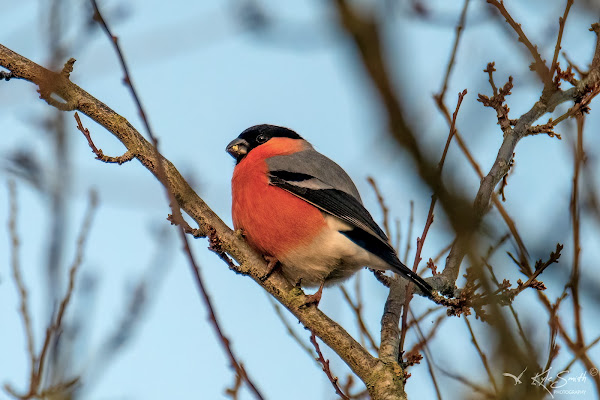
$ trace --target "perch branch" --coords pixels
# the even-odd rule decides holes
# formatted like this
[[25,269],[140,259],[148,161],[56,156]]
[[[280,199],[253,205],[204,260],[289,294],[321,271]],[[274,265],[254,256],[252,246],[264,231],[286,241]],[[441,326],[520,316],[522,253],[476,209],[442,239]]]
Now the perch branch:
[[63,76],[46,69],[0,44],[0,66],[8,69],[15,78],[27,80],[37,85],[42,84],[49,80],[54,82],[53,87],[56,94],[73,104],[77,110],[85,114],[108,130],[156,177],[159,161],[164,165],[166,179],[162,182],[174,195],[179,205],[198,225],[198,234],[207,235],[211,230],[223,251],[228,253],[238,262],[240,272],[248,275],[276,299],[307,327],[338,354],[348,365],[368,386],[372,397],[376,399],[398,399],[398,389],[401,384],[396,371],[375,359],[340,326],[315,307],[299,307],[307,302],[304,294],[295,288],[279,274],[274,274],[264,282],[260,280],[268,271],[266,263],[262,256],[257,253],[238,235],[231,230],[193,190],[170,161],[157,154],[153,146],[124,118]]

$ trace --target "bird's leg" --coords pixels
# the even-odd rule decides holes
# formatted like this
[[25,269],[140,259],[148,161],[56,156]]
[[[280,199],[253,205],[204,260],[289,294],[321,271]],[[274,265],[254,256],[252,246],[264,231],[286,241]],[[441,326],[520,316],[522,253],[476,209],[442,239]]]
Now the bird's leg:
[[280,269],[281,265],[278,259],[274,257],[266,255],[264,255],[265,260],[269,263],[267,265],[268,271],[264,276],[260,277],[260,281],[263,282],[267,280],[277,269]]
[[306,301],[302,307],[307,307],[312,304],[316,306],[318,306],[320,302],[322,296],[322,292],[324,287],[325,282],[323,281],[320,286],[318,290],[314,294],[306,296]]

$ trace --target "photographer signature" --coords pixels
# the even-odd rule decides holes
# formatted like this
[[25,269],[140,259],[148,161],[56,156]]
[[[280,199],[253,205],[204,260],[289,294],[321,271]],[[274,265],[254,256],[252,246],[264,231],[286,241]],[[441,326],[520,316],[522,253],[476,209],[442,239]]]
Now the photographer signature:
[[[530,377],[531,381],[531,385],[544,388],[554,399],[553,392],[554,390],[564,388],[569,382],[587,382],[587,375],[588,371],[584,371],[577,376],[568,376],[570,370],[565,370],[558,372],[554,378],[551,375],[552,366],[546,370],[538,373]],[[503,376],[504,376],[514,379],[514,386],[522,383],[522,378],[528,368],[525,368],[518,376],[504,371]],[[598,371],[594,368],[589,371],[591,376],[597,375]]]

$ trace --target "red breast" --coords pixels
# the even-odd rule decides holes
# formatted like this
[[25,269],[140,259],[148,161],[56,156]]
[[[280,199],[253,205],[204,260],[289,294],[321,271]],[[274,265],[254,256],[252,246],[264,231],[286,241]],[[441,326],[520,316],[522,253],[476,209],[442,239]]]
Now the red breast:
[[247,240],[251,245],[264,254],[281,259],[289,251],[299,246],[309,244],[326,225],[324,217],[318,209],[301,199],[281,189],[269,184],[267,158],[274,156],[292,154],[305,148],[307,143],[302,140],[286,138],[273,138],[266,143],[255,148],[235,167],[232,180],[232,195],[233,199],[232,212],[234,227],[243,231]]

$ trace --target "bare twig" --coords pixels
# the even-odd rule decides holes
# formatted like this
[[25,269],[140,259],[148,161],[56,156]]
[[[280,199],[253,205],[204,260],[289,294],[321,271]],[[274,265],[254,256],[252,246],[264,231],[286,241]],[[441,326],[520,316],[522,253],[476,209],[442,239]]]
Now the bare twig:
[[404,263],[406,264],[408,259],[411,248],[414,223],[414,202],[412,199],[410,202],[410,212],[408,229],[407,234],[407,239],[405,251],[404,256]]
[[419,324],[420,318],[415,318],[415,317],[411,310],[411,315],[412,321],[410,322],[415,324],[416,330],[420,343],[423,343],[424,356],[427,363],[427,367],[435,389],[437,398],[438,400],[442,400],[442,396],[440,388],[435,374],[434,367],[435,364],[431,353],[429,350],[427,342]]
[[120,165],[126,162],[130,161],[136,156],[128,150],[123,155],[116,157],[107,156],[103,154],[102,150],[97,148],[92,140],[91,135],[88,129],[83,126],[79,116],[75,111],[74,116],[77,122],[77,129],[82,132],[87,140],[90,147],[98,160],[108,163],[116,163]]
[[557,70],[558,66],[558,56],[560,52],[563,33],[564,31],[566,20],[568,16],[570,9],[573,4],[573,0],[567,0],[567,1],[564,13],[562,17],[559,17],[559,30],[552,62],[549,73],[552,78]]
[[449,81],[455,62],[455,60],[461,38],[466,22],[467,12],[470,0],[465,0],[464,3],[459,20],[456,26],[456,31],[454,44],[451,53],[447,66],[446,71],[440,91],[433,97],[439,102],[443,102],[447,89]]
[[311,359],[316,360],[315,355],[312,349],[306,344],[294,330],[283,314],[283,313],[279,305],[271,298],[268,298],[274,309],[276,314],[284,325],[288,333],[292,338],[300,347],[303,350],[309,355]]
[[389,239],[391,237],[391,232],[389,224],[389,210],[385,203],[385,200],[382,195],[374,178],[369,176],[367,179],[368,183],[370,184],[374,191],[383,214],[382,220],[383,224],[384,230]]
[[132,80],[127,63],[126,63],[124,55],[118,43],[118,37],[113,34],[99,10],[96,0],[90,0],[94,11],[93,19],[99,23],[106,34],[110,39],[113,46],[114,50],[118,57],[122,69],[124,73],[123,81],[130,90],[132,96],[136,104],[139,113],[145,127],[150,137],[151,138],[155,138],[148,119],[145,112]]
[[493,387],[495,393],[498,393],[498,388],[495,379],[488,362],[488,358],[481,348],[477,340],[473,330],[470,322],[467,316],[465,316],[464,319],[470,334],[472,342],[480,358],[485,369],[489,379]]
[[41,381],[45,360],[50,349],[51,339],[58,334],[62,326],[62,321],[73,294],[76,275],[83,260],[85,245],[89,236],[98,201],[97,194],[95,191],[90,191],[90,196],[89,205],[78,237],[75,257],[69,269],[69,277],[66,292],[61,301],[55,318],[53,322],[47,329],[43,346],[39,357],[37,374],[36,374],[38,385]]
[[571,279],[568,284],[572,295],[573,310],[574,318],[574,325],[576,336],[576,342],[579,347],[585,347],[584,343],[579,292],[580,266],[580,216],[579,193],[579,184],[581,167],[585,157],[583,143],[584,117],[581,115],[577,117],[577,139],[574,154],[574,169],[572,181],[572,189],[570,205],[571,220],[573,235],[573,254]]
[[[76,252],[75,257],[69,269],[69,277],[66,291],[60,302],[57,313],[46,330],[44,341],[38,357],[34,352],[30,354],[32,363],[31,368],[29,389],[27,393],[22,395],[18,394],[8,385],[5,386],[6,390],[14,396],[20,399],[25,400],[33,398],[43,398],[45,394],[64,391],[72,387],[80,378],[74,378],[67,382],[62,382],[56,385],[42,389],[40,386],[44,375],[44,369],[46,365],[46,359],[51,348],[52,339],[59,335],[63,325],[63,318],[72,297],[75,285],[76,275],[82,262],[85,246],[91,227],[93,218],[97,205],[97,195],[93,190],[90,194],[90,201],[77,241]],[[31,346],[30,351],[33,351],[33,338],[30,343]],[[28,335],[33,333],[30,326]]]
[[[489,248],[486,255],[482,261],[489,271],[492,282],[499,288],[501,287],[501,283],[498,280],[491,265],[489,264],[488,260],[492,255],[506,240],[510,238],[510,234],[506,234],[499,239],[497,243]],[[524,331],[521,323],[517,313],[512,302],[508,306],[514,319],[520,336],[523,341],[527,347],[530,354],[534,354],[534,349],[530,341]]]
[[[435,193],[432,196],[428,213],[422,235],[417,240],[417,248],[413,264],[412,271],[416,273],[419,264],[421,260],[421,252],[428,232],[430,227],[433,222],[434,216],[433,212],[437,201],[437,197]],[[456,108],[453,114],[453,117],[449,132],[443,152],[438,165],[437,173],[441,176],[446,157],[450,144],[455,132],[456,120],[459,110],[465,95],[468,93],[466,89],[459,93]],[[404,347],[404,341],[406,336],[407,326],[408,308],[412,295],[411,288],[412,284],[408,282],[402,317],[402,326],[401,335],[399,343],[399,349],[401,355]]]
[[589,104],[593,98],[597,96],[600,92],[600,85],[597,84],[591,88],[591,90],[575,103],[573,107],[569,108],[564,114],[555,119],[551,119],[546,125],[550,125],[553,127],[557,125],[561,122],[571,117],[576,116],[581,113],[585,113],[589,112]]
[[489,399],[496,399],[497,397],[495,394],[485,387],[484,387],[473,382],[466,378],[448,370],[437,367],[444,375],[461,383],[469,388],[475,392],[480,394],[484,396],[484,398]]
[[13,278],[18,292],[20,301],[19,312],[23,322],[23,326],[27,342],[27,349],[30,360],[30,381],[34,382],[37,362],[31,318],[28,302],[28,293],[21,274],[21,270],[19,252],[20,242],[17,230],[17,215],[18,211],[17,204],[18,204],[17,197],[16,183],[11,180],[8,183],[10,210],[10,216],[8,226],[11,239],[11,262]]
[[[507,172],[510,160],[520,139],[526,136],[528,130],[537,119],[546,113],[554,110],[556,106],[564,102],[583,98],[591,92],[600,82],[600,68],[592,68],[586,78],[580,81],[577,86],[565,91],[558,89],[551,91],[544,91],[539,101],[528,111],[520,117],[509,135],[505,136],[495,161],[489,172],[482,180],[474,202],[474,211],[479,220],[487,211],[495,188],[498,183]],[[451,250],[442,276],[452,282],[457,279],[459,268],[468,246],[470,235],[465,234],[460,236]],[[594,24],[592,27],[597,37],[594,59],[599,59],[598,63],[600,67],[600,24]]]
[[563,296],[559,297],[553,306],[549,316],[548,327],[549,325],[549,346],[548,357],[544,369],[544,371],[548,370],[551,366],[552,363],[557,356],[559,352],[559,347],[556,342],[558,334],[558,323],[559,325],[558,309],[562,301],[566,296],[566,292],[563,292]]
[[152,142],[155,157],[158,161],[157,172],[156,176],[166,189],[172,211],[172,216],[171,221],[177,225],[181,240],[183,244],[186,255],[195,278],[195,281],[208,312],[210,320],[222,346],[228,357],[232,367],[236,372],[246,383],[249,389],[257,399],[263,399],[262,395],[248,375],[243,366],[237,359],[230,345],[230,341],[225,336],[220,326],[211,300],[207,292],[202,278],[200,273],[200,269],[190,248],[184,227],[184,220],[180,209],[180,205],[176,198],[167,181],[167,174],[163,159],[158,149],[158,139],[153,133],[149,122],[131,78],[126,61],[118,43],[118,38],[112,34],[110,29],[105,20],[102,16],[97,5],[96,0],[90,0],[94,9],[94,19],[99,22],[104,30],[111,40],[115,51],[117,54],[125,76],[124,81],[129,88],[136,104],[141,117]]
[[325,372],[333,387],[336,393],[341,399],[346,400],[350,400],[348,396],[342,391],[338,384],[338,378],[333,375],[329,365],[329,360],[326,360],[323,355],[318,344],[315,334],[311,332],[310,340],[314,347],[318,355],[316,359],[322,366],[323,371]]
[[362,335],[366,338],[370,346],[375,352],[379,352],[379,347],[376,343],[366,325],[362,316],[362,305],[360,302],[354,303],[350,297],[349,293],[343,285],[340,285],[340,289],[342,292],[344,298],[353,311],[360,331]]
[[505,102],[506,96],[510,95],[513,87],[513,79],[510,75],[508,81],[502,88],[498,89],[494,82],[493,73],[496,71],[494,67],[494,62],[489,62],[484,72],[488,72],[490,85],[491,85],[493,94],[491,98],[485,95],[481,94],[478,95],[478,101],[482,103],[486,107],[493,108],[497,113],[498,123],[505,135],[509,135],[511,132],[511,121],[509,117],[509,109]]
[[[494,193],[492,193],[491,199],[494,205],[502,217],[504,221],[510,230],[518,245],[518,246],[523,259],[528,253],[523,241],[518,231],[515,223],[509,215],[500,201]],[[455,139],[464,156],[466,157],[470,164],[477,174],[480,180],[484,178],[483,172],[475,160],[457,128],[455,131]],[[435,101],[438,107],[445,118],[448,125],[451,125],[452,119],[450,112],[444,102]],[[452,249],[455,245],[454,240],[444,252]],[[438,258],[436,257],[433,262],[437,262]]]
[[[597,344],[600,343],[600,336],[597,337],[585,347],[581,349],[580,353],[585,353]],[[560,371],[570,370],[571,366],[579,359],[579,353],[576,353],[574,358],[572,358],[569,362],[564,368],[560,369]]]
[[[441,326],[442,322],[447,321],[447,315],[441,314],[432,322],[433,326],[432,326],[427,335],[423,335],[421,330],[421,335],[419,335],[419,340],[414,344],[412,348],[403,355],[407,362],[404,364],[408,366],[412,365],[410,360],[415,356],[413,355],[418,355],[421,350],[430,342],[438,331]],[[419,326],[417,322],[415,322],[415,326]],[[411,317],[415,317],[414,316],[411,311]],[[420,360],[420,356],[417,358]]]
[[[267,271],[267,265],[263,257],[251,248],[240,236],[235,234],[208,206],[192,189],[172,163],[160,156],[167,178],[159,181],[175,194],[180,207],[198,224],[198,232],[206,235],[211,228],[220,242],[220,246],[238,262],[240,271],[248,275],[259,285],[282,304],[309,329],[317,335],[329,346],[334,349],[363,382],[374,382],[373,377],[377,376],[376,384],[368,386],[369,392],[372,397],[384,396],[388,393],[396,393],[401,383],[396,380],[393,368],[380,362],[370,354],[340,326],[315,307],[299,307],[307,302],[304,295],[281,276],[274,275],[267,281],[260,280]],[[150,172],[157,176],[159,163],[154,146],[140,135],[129,122],[79,87],[60,75],[46,69],[0,44],[0,66],[9,67],[15,78],[28,80],[37,85],[42,85],[48,80],[54,81],[54,91],[62,98],[76,106],[77,110],[87,115],[113,133],[136,157]]]
[[498,0],[487,0],[488,3],[496,7],[509,24],[518,35],[518,40],[526,46],[534,60],[531,69],[537,72],[545,86],[552,84],[552,76],[544,60],[542,60],[541,56],[536,46],[532,44],[523,31],[520,24],[517,23],[506,9],[503,2]]

